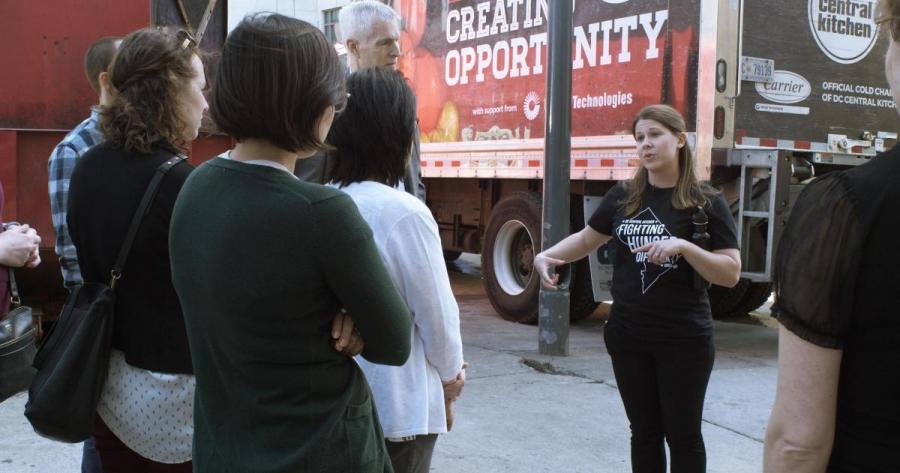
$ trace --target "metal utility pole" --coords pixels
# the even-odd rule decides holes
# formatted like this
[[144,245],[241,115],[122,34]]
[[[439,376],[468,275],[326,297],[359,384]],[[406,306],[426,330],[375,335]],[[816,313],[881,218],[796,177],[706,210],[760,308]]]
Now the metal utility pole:
[[[573,13],[571,0],[555,0],[549,3],[549,10],[547,105],[545,116],[545,150],[543,192],[542,249],[548,248],[568,236],[570,229],[570,207],[569,203],[570,181],[571,121],[571,85]],[[541,354],[568,356],[569,352],[569,340],[570,278],[565,268],[560,268],[559,291],[541,290],[539,300],[539,350]]]

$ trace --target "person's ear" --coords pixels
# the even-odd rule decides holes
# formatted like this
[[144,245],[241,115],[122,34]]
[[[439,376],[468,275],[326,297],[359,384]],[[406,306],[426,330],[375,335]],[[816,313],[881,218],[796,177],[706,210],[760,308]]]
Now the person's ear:
[[109,91],[110,84],[109,77],[109,73],[106,71],[102,71],[98,76],[98,82],[102,89],[107,91],[107,94]]
[[348,53],[356,57],[359,57],[359,53],[358,50],[359,44],[357,40],[352,38],[345,41],[345,45]]
[[677,136],[678,137],[678,141],[677,148],[683,148],[686,144],[686,134],[683,132],[679,132]]

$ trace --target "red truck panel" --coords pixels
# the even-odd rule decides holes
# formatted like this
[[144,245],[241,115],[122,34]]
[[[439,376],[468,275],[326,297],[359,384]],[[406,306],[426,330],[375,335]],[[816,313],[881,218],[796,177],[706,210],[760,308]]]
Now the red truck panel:
[[[3,183],[5,198],[2,220],[17,220],[34,226],[42,237],[41,253],[44,263],[36,270],[19,274],[23,294],[31,304],[51,315],[56,312],[60,298],[66,296],[54,251],[55,237],[51,221],[48,191],[47,160],[54,147],[67,132],[87,117],[97,97],[84,74],[83,57],[91,43],[103,36],[122,36],[136,29],[154,24],[182,25],[175,0],[126,1],[116,0],[56,0],[52,1],[3,1],[3,27],[0,31],[0,43],[5,45],[3,60],[5,74],[0,74],[0,179]],[[204,135],[192,145],[191,162],[196,165],[230,147],[231,141],[229,137]],[[207,50],[217,50],[224,40],[226,19],[227,0],[219,0],[202,45]],[[184,0],[188,15],[195,28],[200,21],[207,0]]]
[[[515,9],[503,2],[419,0],[404,0],[394,3],[405,18],[405,30],[400,37],[405,53],[399,66],[416,90],[423,143],[469,141],[481,136],[492,139],[543,138],[547,61],[546,0],[526,0]],[[698,72],[700,0],[646,0],[638,2],[576,2],[573,16],[572,137],[630,135],[631,120],[642,106],[666,101],[680,109],[687,118],[689,130],[694,130]]]
[[4,2],[3,10],[4,26],[0,31],[0,44],[5,45],[3,62],[7,73],[0,75],[0,128],[57,129],[71,129],[89,114],[89,107],[98,101],[83,72],[83,55],[91,43],[103,36],[120,35],[150,24],[150,9],[148,3],[116,0],[93,0],[89,2],[74,0],[56,0],[52,1],[24,1]]

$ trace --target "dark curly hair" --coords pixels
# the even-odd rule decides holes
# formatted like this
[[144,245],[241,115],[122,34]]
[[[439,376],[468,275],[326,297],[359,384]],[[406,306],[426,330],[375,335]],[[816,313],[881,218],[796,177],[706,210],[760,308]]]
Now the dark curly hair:
[[347,80],[347,89],[350,95],[345,110],[336,117],[326,141],[335,148],[328,153],[331,167],[328,171],[328,179],[343,186],[358,182],[371,180],[395,187],[403,177],[415,133],[416,99],[413,91],[399,72],[385,68],[375,67],[363,69],[350,75]]
[[199,55],[198,51],[185,33],[171,30],[144,28],[131,33],[123,40],[109,69],[112,100],[110,105],[101,107],[99,122],[99,127],[107,142],[116,147],[148,153],[153,143],[163,139],[178,147],[185,147],[182,136],[185,125],[179,112],[178,95],[188,81],[196,76],[191,63],[193,55]]

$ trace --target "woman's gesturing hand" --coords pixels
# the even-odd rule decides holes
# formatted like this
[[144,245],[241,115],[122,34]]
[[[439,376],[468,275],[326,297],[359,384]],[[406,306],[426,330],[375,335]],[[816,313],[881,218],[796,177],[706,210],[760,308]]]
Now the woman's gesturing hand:
[[664,265],[668,259],[681,254],[683,249],[684,240],[677,238],[670,238],[655,241],[632,250],[632,253],[637,253],[646,252],[647,256],[646,260],[657,265]]
[[543,253],[539,253],[535,258],[533,262],[533,267],[541,279],[542,285],[545,289],[552,290],[557,290],[559,275],[555,272],[555,268],[566,263],[565,261],[547,256]]

